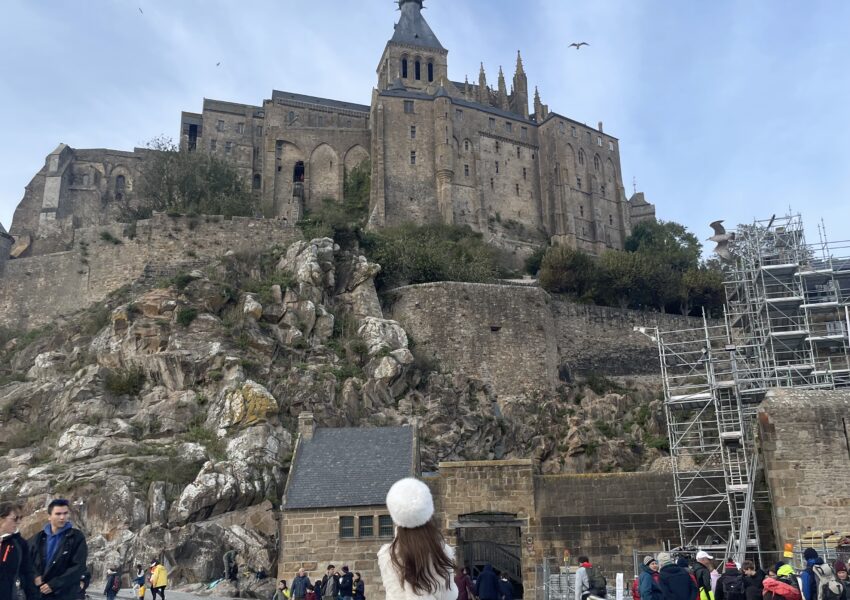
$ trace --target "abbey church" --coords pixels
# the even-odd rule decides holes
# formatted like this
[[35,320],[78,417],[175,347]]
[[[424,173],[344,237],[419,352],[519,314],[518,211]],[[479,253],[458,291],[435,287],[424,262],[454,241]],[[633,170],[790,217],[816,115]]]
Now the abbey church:
[[[610,134],[550,111],[535,88],[532,99],[522,59],[518,52],[510,89],[500,67],[495,87],[489,84],[482,63],[477,82],[455,81],[449,78],[448,53],[422,15],[422,0],[398,0],[400,16],[377,64],[377,80],[368,105],[275,90],[258,106],[204,99],[202,113],[182,112],[180,147],[189,151],[213,153],[234,163],[259,197],[262,216],[294,223],[325,200],[341,201],[346,173],[366,161],[371,170],[370,227],[385,227],[407,222],[467,225],[485,235],[485,239],[521,256],[547,241],[562,243],[596,254],[608,248],[620,249],[636,222],[655,218],[655,209],[638,192],[627,200],[621,171],[619,140]],[[56,251],[72,229],[114,220],[114,204],[131,200],[147,151],[78,150],[62,145],[46,158],[45,165],[29,185],[15,215],[10,234],[32,238],[37,253]]]

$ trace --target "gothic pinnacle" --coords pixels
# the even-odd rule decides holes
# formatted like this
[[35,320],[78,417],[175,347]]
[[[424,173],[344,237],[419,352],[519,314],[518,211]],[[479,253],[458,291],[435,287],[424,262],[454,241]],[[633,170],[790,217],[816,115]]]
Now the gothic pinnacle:
[[520,50],[518,50],[517,53],[517,57],[516,72],[519,74],[524,73],[523,65]]

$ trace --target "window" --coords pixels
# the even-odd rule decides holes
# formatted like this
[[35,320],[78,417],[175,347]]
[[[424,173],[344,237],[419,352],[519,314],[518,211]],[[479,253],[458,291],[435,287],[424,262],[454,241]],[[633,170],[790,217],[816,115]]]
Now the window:
[[592,138],[591,132],[589,130],[587,133],[587,141],[590,142],[591,142]]
[[469,175],[469,166],[470,165],[466,164],[464,166],[464,174],[467,178]]
[[236,131],[239,134],[243,134],[244,132],[244,123],[242,122],[238,123],[237,122]]
[[492,178],[490,178],[490,184],[491,190],[494,189],[494,179]]
[[261,187],[261,177],[258,173],[253,176],[253,182],[252,186],[254,190],[259,190]]
[[614,151],[614,145],[613,141],[609,141],[608,143],[609,151]]
[[414,74],[417,81],[421,79],[421,64],[419,60],[415,61],[414,69],[415,73]]
[[232,142],[228,141],[226,141],[225,144],[225,154],[230,154],[232,150]]
[[604,146],[603,145],[603,141],[601,137],[602,136],[597,136],[597,145],[600,147]]
[[211,139],[210,142],[210,151],[212,152],[216,151],[217,145],[217,140],[215,139]]
[[289,111],[288,116],[288,120],[289,124],[293,124],[296,119],[296,115],[294,111]]
[[519,196],[519,185],[518,182],[515,186],[516,195]]
[[414,101],[410,100],[405,100],[404,103],[404,112],[410,114],[414,113]]
[[566,129],[566,124],[563,122],[559,122],[559,129],[561,133],[565,133]]
[[505,130],[507,133],[511,133],[512,131],[512,123],[510,122],[505,122]]
[[575,126],[571,126],[571,134],[573,138],[577,138],[577,130]]
[[527,172],[527,170],[524,166],[522,170],[523,179],[526,180]]
[[576,185],[578,189],[582,189],[582,184],[581,179],[582,178],[578,177],[576,179]]
[[501,142],[497,141],[495,143],[495,149],[496,153],[499,153],[500,151],[500,143]]
[[584,165],[585,161],[585,157],[583,151],[581,150],[579,151],[578,160],[580,165]]
[[340,516],[339,527],[339,538],[354,538],[354,516]]
[[598,156],[594,156],[594,167],[595,171],[599,171],[601,167],[601,162]]
[[352,121],[351,119],[347,119],[346,122],[346,126],[347,128],[351,128],[352,126]]
[[465,151],[469,151],[469,142],[470,141],[466,140],[464,142],[464,149]]
[[580,216],[583,217],[584,215],[584,208],[582,204],[580,207]]
[[519,147],[516,148],[517,158],[521,158],[521,148]]
[[256,128],[256,136],[261,137],[263,132],[263,126],[261,125],[257,125]]
[[613,227],[613,218],[611,214],[609,214],[609,225],[612,225]]
[[258,147],[254,147],[253,150],[253,159],[254,161],[258,161],[260,156],[260,148]]
[[225,125],[223,120],[218,120],[217,123],[216,130],[222,132],[220,131],[224,131],[225,127]]
[[460,109],[456,109],[455,112],[455,116],[458,121],[462,121],[463,119],[463,111]]
[[408,78],[408,58],[404,57],[401,62],[401,77],[405,79]]
[[122,194],[125,190],[126,184],[126,180],[124,175],[117,175],[115,183],[115,194]]
[[527,140],[528,136],[528,131],[527,127],[521,127],[521,139],[523,140]]
[[416,127],[415,125],[411,125],[410,128],[410,139],[416,139]]
[[392,518],[388,515],[379,515],[378,520],[378,535],[381,537],[392,537],[394,532]]
[[605,196],[606,189],[604,184],[600,186],[600,191],[602,196]]
[[434,68],[433,63],[429,62],[427,66],[428,76],[428,80],[429,82],[433,82],[434,78]]
[[370,515],[368,516],[359,516],[359,537],[374,537],[374,517]]
[[496,122],[495,118],[489,118],[489,128],[492,129],[490,130],[495,129],[496,123]]
[[495,171],[498,175],[499,171],[499,161],[495,161]]
[[416,151],[411,151],[410,154],[410,163],[411,165],[415,165],[416,163]]

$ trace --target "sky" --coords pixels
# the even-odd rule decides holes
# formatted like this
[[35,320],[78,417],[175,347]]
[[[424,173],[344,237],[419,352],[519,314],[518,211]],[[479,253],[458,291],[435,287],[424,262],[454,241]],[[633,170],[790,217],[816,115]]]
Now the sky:
[[[809,242],[818,240],[818,224],[823,223],[831,241],[850,238],[850,2],[770,0],[426,0],[424,16],[448,53],[449,77],[476,80],[481,61],[494,85],[500,64],[510,82],[519,48],[531,88],[536,85],[549,109],[592,126],[603,120],[605,132],[620,139],[621,166],[627,197],[635,187],[656,205],[658,218],[683,223],[702,240],[712,234],[707,223],[724,218],[728,226],[791,211],[802,213]],[[258,105],[276,89],[369,104],[376,66],[398,15],[393,0],[327,0],[312,3],[284,0],[5,0],[0,32],[0,95],[5,133],[0,152],[0,220],[7,228],[25,187],[60,141],[77,148],[133,149],[158,136],[178,137],[181,110],[200,112],[203,97]],[[568,44],[582,41],[589,43],[577,51]]]

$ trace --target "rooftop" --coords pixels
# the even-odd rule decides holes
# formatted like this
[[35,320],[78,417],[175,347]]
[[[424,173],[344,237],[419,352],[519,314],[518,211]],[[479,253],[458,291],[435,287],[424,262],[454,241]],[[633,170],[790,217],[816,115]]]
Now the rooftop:
[[369,112],[371,107],[369,105],[365,105],[306,95],[283,91],[273,90],[271,99],[275,102],[279,100],[286,101],[291,101],[331,108],[355,111],[360,112]]
[[284,510],[383,505],[389,488],[398,480],[416,474],[414,447],[414,427],[402,426],[374,428],[317,428],[310,440],[300,437],[288,481],[283,503]]
[[415,46],[445,50],[421,14],[422,5],[421,0],[408,0],[400,2],[401,15],[398,22],[395,26],[395,31],[390,41],[396,43]]

